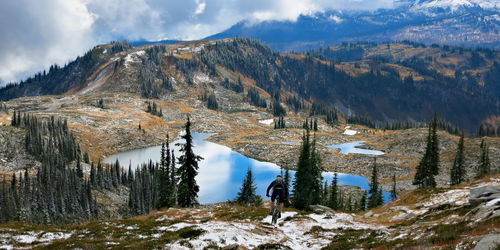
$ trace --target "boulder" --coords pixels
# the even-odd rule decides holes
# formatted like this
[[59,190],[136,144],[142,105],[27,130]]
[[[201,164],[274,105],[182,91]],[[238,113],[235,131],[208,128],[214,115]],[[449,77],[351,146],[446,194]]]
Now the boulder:
[[327,213],[334,214],[334,210],[328,207],[321,205],[310,205],[309,208],[315,213]]
[[487,235],[480,240],[476,245],[474,249],[475,250],[485,250],[498,249],[500,246],[500,234],[494,234],[490,235]]
[[362,217],[367,218],[368,218],[373,216],[373,212],[371,211],[367,211],[369,212],[365,213],[366,214]]
[[471,188],[470,193],[469,202],[471,205],[475,205],[495,199],[500,198],[500,186],[495,186],[487,185],[489,186],[484,186],[475,188]]

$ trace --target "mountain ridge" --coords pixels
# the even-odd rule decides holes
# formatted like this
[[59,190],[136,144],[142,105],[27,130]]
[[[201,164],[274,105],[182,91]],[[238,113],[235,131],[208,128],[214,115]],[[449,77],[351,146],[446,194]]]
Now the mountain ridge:
[[373,11],[328,11],[311,15],[300,15],[296,21],[267,21],[256,23],[244,20],[222,32],[210,36],[205,39],[218,39],[237,36],[254,38],[263,42],[275,49],[282,51],[299,51],[347,42],[367,41],[374,42],[380,42],[410,40],[417,42],[422,42],[429,45],[433,43],[474,47],[481,46],[495,48],[500,48],[500,36],[497,32],[500,28],[499,4],[495,1],[473,1],[431,0],[425,1],[405,2],[392,9],[380,9]]

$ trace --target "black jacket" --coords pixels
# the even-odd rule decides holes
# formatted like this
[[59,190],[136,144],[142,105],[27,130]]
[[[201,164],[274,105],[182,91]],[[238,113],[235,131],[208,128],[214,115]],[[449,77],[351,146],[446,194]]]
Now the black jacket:
[[284,197],[288,197],[288,191],[286,186],[284,182],[283,181],[280,183],[275,180],[268,186],[268,187],[266,191],[266,196],[269,196],[269,192],[272,188],[273,193],[278,192],[283,192],[281,193]]

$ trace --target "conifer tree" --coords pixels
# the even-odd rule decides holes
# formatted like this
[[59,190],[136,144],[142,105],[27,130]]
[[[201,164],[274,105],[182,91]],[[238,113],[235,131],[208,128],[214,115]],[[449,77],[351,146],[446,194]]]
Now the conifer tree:
[[417,167],[417,171],[414,178],[413,184],[418,186],[420,188],[432,188],[436,187],[436,184],[434,176],[439,173],[439,144],[437,134],[437,116],[434,117],[429,126],[429,130],[427,138],[427,143],[425,153],[419,163]]
[[310,133],[308,129],[305,130],[301,147],[301,151],[298,162],[294,185],[294,195],[293,204],[296,209],[306,209],[312,204],[317,204],[321,203],[321,199],[322,179],[321,174],[322,170],[321,165],[321,159],[319,154],[315,148],[315,139],[311,143],[310,137]]
[[169,204],[170,202],[171,206],[175,206],[177,203],[177,197],[178,189],[177,184],[178,186],[177,171],[175,158],[175,154],[173,148],[171,151],[171,156],[170,177],[170,199]]
[[325,179],[323,186],[322,197],[322,205],[328,206],[329,201],[328,190],[328,183]]
[[367,192],[365,191],[363,191],[360,201],[358,210],[362,211],[366,210],[367,202]]
[[254,181],[253,174],[251,168],[248,168],[246,175],[242,183],[240,190],[236,199],[237,204],[248,206],[253,205],[258,205],[259,198],[256,194],[256,187]]
[[454,161],[453,165],[450,172],[450,181],[451,185],[456,185],[462,183],[465,179],[464,157],[464,134],[462,131],[460,138],[457,149],[457,152]]
[[307,128],[304,134],[302,140],[301,150],[298,162],[297,169],[295,176],[293,204],[295,208],[301,209],[305,209],[310,203],[310,199],[309,197],[312,191],[309,184],[311,180],[310,165],[310,153],[311,149],[310,140],[310,134]]
[[480,149],[481,151],[480,156],[480,160],[477,173],[477,178],[481,178],[485,176],[490,173],[491,169],[489,155],[489,147],[485,141],[484,142],[484,138],[481,142]]
[[328,206],[333,209],[338,211],[339,207],[338,188],[338,177],[336,172],[335,171],[330,190],[330,196],[328,202]]
[[373,208],[379,206],[383,204],[383,200],[381,192],[381,189],[379,188],[378,177],[378,171],[377,167],[376,158],[374,158],[374,162],[372,172],[370,187],[368,201],[368,208]]
[[177,144],[181,146],[180,150],[182,154],[178,159],[179,166],[178,173],[180,180],[179,179],[177,198],[178,204],[182,207],[191,207],[197,204],[197,200],[199,189],[199,187],[196,182],[195,178],[198,173],[198,162],[204,159],[202,157],[194,154],[193,150],[194,144],[193,146],[191,131],[190,132],[191,123],[188,117],[185,127],[186,134],[181,137],[185,140],[185,144]]

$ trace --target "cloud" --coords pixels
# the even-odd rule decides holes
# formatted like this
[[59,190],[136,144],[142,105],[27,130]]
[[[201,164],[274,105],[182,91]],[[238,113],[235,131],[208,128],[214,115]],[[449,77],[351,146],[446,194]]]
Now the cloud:
[[0,79],[5,82],[20,80],[31,74],[47,68],[53,63],[64,64],[97,44],[121,39],[134,40],[143,39],[147,40],[176,39],[192,40],[202,38],[221,31],[244,19],[250,20],[254,23],[271,20],[285,20],[294,21],[301,15],[308,15],[332,9],[362,9],[391,8],[396,0],[256,0],[249,1],[244,0],[17,0],[13,1],[0,1],[0,54]]
[[85,4],[78,0],[17,0],[13,1],[0,1],[0,79],[6,82],[21,79],[54,63],[63,64],[80,54],[94,44],[92,33],[92,26],[95,20],[95,16],[89,12]]

